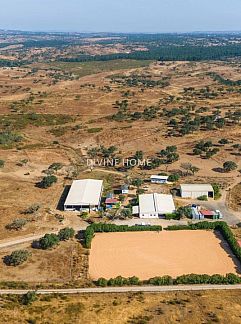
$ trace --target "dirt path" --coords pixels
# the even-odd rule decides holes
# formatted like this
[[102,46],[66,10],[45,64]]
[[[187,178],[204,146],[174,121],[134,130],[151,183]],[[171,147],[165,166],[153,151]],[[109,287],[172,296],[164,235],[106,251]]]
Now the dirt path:
[[[182,291],[193,291],[216,290],[241,290],[241,284],[235,285],[202,285],[168,286],[144,286],[122,287],[116,287],[94,288],[82,288],[60,289],[40,289],[35,292],[40,295],[53,294],[79,294],[102,293],[115,293],[138,292],[146,292],[155,293],[159,292]],[[22,295],[32,290],[25,290],[11,289],[13,290],[5,289],[0,290],[0,295]]]

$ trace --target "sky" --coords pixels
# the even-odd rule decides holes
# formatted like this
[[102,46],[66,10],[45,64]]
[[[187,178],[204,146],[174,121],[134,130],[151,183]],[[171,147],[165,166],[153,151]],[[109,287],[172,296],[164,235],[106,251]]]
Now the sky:
[[241,31],[241,0],[11,0],[0,0],[0,29],[12,29],[36,31],[99,32],[144,32],[148,33],[167,32],[213,31]]

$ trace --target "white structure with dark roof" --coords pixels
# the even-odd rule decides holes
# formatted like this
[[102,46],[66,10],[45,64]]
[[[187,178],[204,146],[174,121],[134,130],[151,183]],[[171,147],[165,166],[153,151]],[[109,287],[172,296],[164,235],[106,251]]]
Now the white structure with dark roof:
[[100,205],[102,190],[103,184],[103,180],[85,179],[83,180],[74,180],[72,184],[64,205],[64,210],[67,211],[91,211],[91,210],[95,211],[99,209]]
[[139,217],[142,218],[158,218],[163,215],[175,212],[175,207],[172,195],[154,193],[152,194],[145,194],[139,195]]
[[180,184],[180,189],[181,197],[184,198],[191,198],[195,199],[201,196],[206,196],[212,198],[214,198],[214,192],[213,188],[211,184],[182,184],[181,186]]

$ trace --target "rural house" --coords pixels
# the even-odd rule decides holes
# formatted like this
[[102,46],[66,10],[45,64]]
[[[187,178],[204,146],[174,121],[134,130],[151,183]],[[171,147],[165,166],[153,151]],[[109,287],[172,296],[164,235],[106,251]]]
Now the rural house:
[[72,184],[64,205],[64,210],[67,211],[95,211],[99,210],[102,192],[103,184],[103,180],[86,179],[84,180],[75,180]]

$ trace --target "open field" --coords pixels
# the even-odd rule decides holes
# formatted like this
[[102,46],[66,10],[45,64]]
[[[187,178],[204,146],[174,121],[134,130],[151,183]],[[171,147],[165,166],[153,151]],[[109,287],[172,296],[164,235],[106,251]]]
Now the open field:
[[92,279],[117,277],[119,275],[126,277],[136,276],[143,280],[158,276],[168,275],[175,277],[180,275],[193,273],[198,274],[217,274],[236,273],[240,271],[237,267],[237,263],[226,243],[219,235],[210,231],[177,231],[171,232],[165,231],[161,232],[111,233],[97,234],[93,240],[89,260],[89,274]]
[[203,323],[205,324],[217,322],[225,324],[240,324],[241,302],[241,296],[240,291],[203,291],[201,292],[178,292],[154,294],[146,293],[134,293],[112,294],[94,294],[82,296],[78,295],[62,296],[64,295],[52,296],[42,296],[35,302],[31,305],[27,306],[20,305],[16,296],[5,297],[1,297],[0,320],[1,324],[7,323],[16,324],[35,323],[39,324],[52,323],[78,324],[83,323],[94,324],[98,323],[105,324],[113,323],[120,324],[124,323],[135,324],[171,324],[177,322],[184,324],[189,323],[198,324]]

